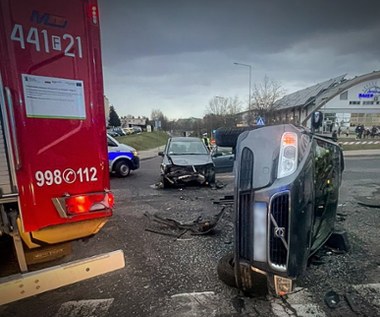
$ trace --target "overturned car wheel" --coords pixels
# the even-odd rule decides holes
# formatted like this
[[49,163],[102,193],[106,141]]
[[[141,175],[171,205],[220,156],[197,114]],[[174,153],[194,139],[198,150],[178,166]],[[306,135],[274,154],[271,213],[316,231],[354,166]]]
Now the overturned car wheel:
[[227,285],[233,287],[237,287],[236,280],[235,281],[234,262],[234,256],[232,252],[230,252],[223,256],[219,261],[217,267],[217,271],[219,279],[225,283]]
[[226,147],[235,147],[239,136],[242,132],[254,129],[251,127],[246,127],[242,128],[220,128],[216,130],[215,135],[216,144],[219,146]]

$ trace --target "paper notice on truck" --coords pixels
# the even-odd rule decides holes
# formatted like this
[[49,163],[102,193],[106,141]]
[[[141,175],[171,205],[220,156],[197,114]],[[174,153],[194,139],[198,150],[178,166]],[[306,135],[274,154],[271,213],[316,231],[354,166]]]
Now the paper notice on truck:
[[22,81],[27,117],[44,118],[79,119],[85,119],[86,115],[84,97],[84,92],[83,81],[79,80],[72,80],[59,78],[22,74]]

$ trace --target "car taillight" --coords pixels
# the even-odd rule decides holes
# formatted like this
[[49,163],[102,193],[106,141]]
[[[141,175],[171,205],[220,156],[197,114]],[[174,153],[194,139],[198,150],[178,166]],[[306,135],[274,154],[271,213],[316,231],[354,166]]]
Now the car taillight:
[[282,178],[290,175],[295,172],[297,168],[298,152],[298,138],[296,133],[292,132],[285,132],[282,136],[281,140],[281,144],[279,160],[277,177]]

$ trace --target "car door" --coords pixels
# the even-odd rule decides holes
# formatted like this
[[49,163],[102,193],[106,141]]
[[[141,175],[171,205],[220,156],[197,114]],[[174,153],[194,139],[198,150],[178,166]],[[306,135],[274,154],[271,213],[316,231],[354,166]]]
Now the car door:
[[312,251],[318,249],[327,239],[334,229],[334,225],[338,203],[339,189],[341,182],[342,174],[344,167],[343,156],[340,147],[335,143],[319,137],[315,137],[313,146],[314,154],[314,166],[315,194],[314,221],[312,231]]
[[213,149],[212,154],[212,159],[214,163],[215,167],[215,171],[218,173],[227,172],[232,172],[233,169],[234,159],[233,149],[229,147],[221,147],[217,146]]

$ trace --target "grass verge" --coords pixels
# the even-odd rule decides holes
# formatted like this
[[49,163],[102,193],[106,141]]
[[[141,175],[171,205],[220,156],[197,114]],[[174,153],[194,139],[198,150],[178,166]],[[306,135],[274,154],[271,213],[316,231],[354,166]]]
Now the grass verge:
[[119,137],[115,138],[121,143],[126,144],[135,148],[136,150],[141,151],[155,148],[164,145],[169,137],[166,132],[143,132],[139,134],[133,134]]

